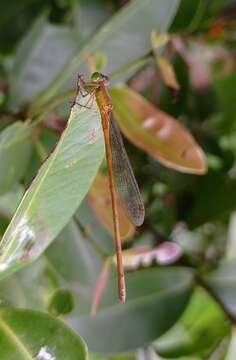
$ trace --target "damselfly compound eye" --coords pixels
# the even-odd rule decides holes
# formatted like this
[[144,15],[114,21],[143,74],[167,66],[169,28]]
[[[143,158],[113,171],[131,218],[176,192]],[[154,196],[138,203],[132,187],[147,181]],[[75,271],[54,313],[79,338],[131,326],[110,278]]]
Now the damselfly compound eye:
[[101,74],[100,75],[100,81],[102,81],[106,87],[109,83],[109,77],[107,75]]
[[101,78],[101,74],[98,72],[94,72],[91,76],[91,80],[92,82],[96,82],[100,80]]

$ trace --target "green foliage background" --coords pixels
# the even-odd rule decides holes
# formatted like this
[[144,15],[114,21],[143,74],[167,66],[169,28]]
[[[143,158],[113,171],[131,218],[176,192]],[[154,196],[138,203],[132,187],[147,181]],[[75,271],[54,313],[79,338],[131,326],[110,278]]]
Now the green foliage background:
[[[235,220],[236,186],[235,168],[236,160],[236,101],[235,24],[236,4],[235,0],[136,0],[130,1],[108,0],[9,0],[0,3],[0,235],[2,239],[0,243],[0,356],[1,360],[36,359],[91,359],[125,359],[234,360],[236,355],[234,325],[236,321],[236,224]],[[124,306],[117,301],[113,238],[92,208],[87,194],[104,157],[103,139],[98,113],[76,106],[71,110],[76,84],[76,75],[79,71],[87,76],[92,68],[110,75],[112,88],[128,86],[141,94],[157,108],[172,116],[192,134],[205,153],[208,171],[201,176],[177,172],[175,162],[169,168],[164,166],[149,152],[136,147],[133,141],[125,140],[125,145],[145,202],[146,216],[144,224],[124,246],[125,251],[146,246],[157,251],[171,242],[182,255],[164,265],[159,259],[142,264],[127,273],[127,301]],[[154,59],[161,54],[172,64],[181,90],[174,96],[165,84]],[[104,264],[109,264],[106,285],[98,305],[96,315],[91,315],[92,300],[98,277],[104,269]],[[170,45],[152,53],[150,37],[152,31],[170,33]],[[114,103],[119,102],[121,116],[117,119],[123,129],[133,136],[132,127],[126,124],[127,110],[121,100],[114,95]],[[96,129],[96,142],[91,141],[91,129]]]

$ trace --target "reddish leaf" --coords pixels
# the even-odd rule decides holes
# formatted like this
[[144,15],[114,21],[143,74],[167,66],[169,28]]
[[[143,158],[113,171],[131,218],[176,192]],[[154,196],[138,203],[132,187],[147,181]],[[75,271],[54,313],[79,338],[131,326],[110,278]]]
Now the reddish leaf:
[[[98,173],[94,182],[89,192],[88,197],[89,202],[93,210],[100,221],[106,228],[109,232],[113,234],[113,227],[112,210],[110,194],[109,190],[109,186],[108,177]],[[129,220],[126,215],[124,210],[118,198],[118,209],[120,225],[120,230],[121,238],[124,240],[133,236],[135,229],[133,225]]]
[[192,135],[185,129],[171,116],[155,107],[142,96],[128,88],[112,88],[110,91],[114,107],[114,114],[123,132],[129,140],[165,165],[179,171],[187,173],[202,174],[206,173],[206,164],[203,151],[195,141]]

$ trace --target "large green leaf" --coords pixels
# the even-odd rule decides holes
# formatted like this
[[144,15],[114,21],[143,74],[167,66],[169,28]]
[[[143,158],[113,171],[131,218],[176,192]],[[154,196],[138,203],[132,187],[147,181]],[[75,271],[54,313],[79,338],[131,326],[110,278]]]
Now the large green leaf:
[[87,359],[87,349],[84,341],[69,328],[60,321],[53,318],[46,314],[34,311],[22,310],[16,310],[8,308],[2,308],[0,312],[0,356],[1,360],[30,360],[37,359],[78,360],[83,360]]
[[22,198],[24,193],[24,188],[23,186],[19,184],[15,184],[12,188],[10,192],[7,192],[7,193],[0,196],[0,213],[3,214],[10,222],[10,220],[14,214],[14,213]]
[[77,281],[82,288],[91,287],[95,286],[97,275],[102,270],[102,260],[101,255],[97,253],[91,244],[81,232],[75,222],[72,220],[65,228],[58,237],[47,250],[45,254],[51,266],[53,266],[59,274],[66,281],[72,282],[73,281]]
[[203,357],[212,352],[221,339],[228,335],[230,331],[230,324],[224,313],[217,303],[211,297],[207,292],[202,289],[198,288],[194,293],[184,314],[178,322],[168,333],[163,335],[160,339],[155,342],[155,346],[158,353],[165,358],[176,358],[182,356],[196,356]]
[[[5,1],[1,3],[0,24],[0,48],[2,53],[8,53],[15,49],[16,42],[28,28],[32,21],[37,15],[39,8],[40,0],[23,0],[19,2],[18,0],[13,0],[11,1]],[[41,8],[44,7],[45,9],[45,1],[42,3],[41,1]],[[11,25],[14,23],[14,26]]]
[[182,0],[180,4],[179,8],[172,26],[171,27],[171,31],[176,32],[178,32],[182,30],[186,30],[192,22],[196,15],[200,6],[201,1],[203,0],[195,0],[194,2],[190,2],[187,0]]
[[72,31],[68,27],[56,26],[48,23],[45,16],[41,16],[35,22],[25,38],[20,43],[17,51],[14,66],[10,76],[10,94],[9,105],[14,108],[25,103],[30,101],[37,93],[47,87],[63,67],[72,56],[78,47],[78,39]]
[[168,268],[164,269],[155,269],[141,270],[134,273],[127,274],[127,303],[118,305],[115,275],[111,276],[110,283],[106,289],[100,308],[95,316],[84,316],[77,319],[71,319],[70,322],[75,329],[81,333],[88,345],[91,351],[106,353],[115,353],[129,351],[146,345],[161,335],[172,326],[185,308],[190,295],[193,278],[192,274],[188,269],[182,268]]
[[[79,70],[81,73],[81,66],[88,56],[98,51],[104,53],[108,60],[108,64],[104,71],[110,73],[115,71],[147,53],[150,49],[150,33],[154,28],[161,32],[166,31],[172,20],[179,4],[179,0],[135,0],[125,6],[100,28],[91,39],[73,58],[65,67],[58,77],[55,80],[36,100],[34,103],[35,108],[43,106],[52,96],[54,96],[71,75]],[[121,54],[127,54],[122,57]]]
[[223,305],[230,314],[234,317],[236,316],[236,259],[223,262],[215,271],[209,274],[206,278],[207,282],[215,296],[219,298]]
[[20,122],[16,122],[9,126],[1,132],[0,137],[0,162],[1,166],[0,179],[0,194],[6,193],[11,190],[12,186],[22,179],[24,175],[31,156],[32,146],[30,139],[31,130],[29,124]]
[[98,112],[75,105],[72,109],[68,125],[61,137],[54,151],[40,169],[38,174],[23,198],[4,236],[0,245],[0,277],[1,277],[22,267],[36,259],[60,232],[67,223],[77,208],[89,189],[104,155],[104,149],[103,136],[100,121],[100,116]]
[[32,264],[26,267],[6,278],[0,281],[0,303],[9,306],[28,308],[39,310],[45,310],[51,302],[52,296],[64,291],[69,292],[73,298],[74,307],[73,308],[73,315],[89,314],[90,313],[93,294],[97,278],[102,269],[102,258],[100,253],[96,252],[96,247],[94,248],[89,240],[84,236],[75,222],[72,219],[68,224],[40,258]]
[[224,360],[233,360],[235,359],[236,349],[236,331],[234,327],[232,330],[232,333],[231,338],[227,352],[226,356],[225,354]]
[[45,310],[45,302],[50,292],[57,288],[53,282],[49,280],[50,276],[45,259],[42,257],[31,265],[23,269],[17,273],[13,274],[7,278],[0,281],[0,293],[1,305],[10,307],[19,308],[28,308],[38,310]]
[[76,26],[79,28],[80,35],[83,39],[87,39],[92,34],[111,16],[112,16],[115,10],[114,6],[108,7],[104,1],[94,1],[80,0],[79,5],[74,9],[75,13],[74,21]]
[[[227,218],[231,212],[235,209],[236,197],[236,182],[234,178],[230,178],[229,174],[218,171],[211,171],[211,172],[197,181],[192,188],[192,200],[193,202],[186,215],[187,221],[192,226],[198,226],[204,223],[213,221],[220,220]],[[216,199],[216,193],[217,195],[217,202]]]
[[76,218],[82,227],[87,236],[93,240],[105,254],[110,255],[114,255],[114,242],[111,236],[98,219],[96,215],[87,201],[83,201],[76,214]]

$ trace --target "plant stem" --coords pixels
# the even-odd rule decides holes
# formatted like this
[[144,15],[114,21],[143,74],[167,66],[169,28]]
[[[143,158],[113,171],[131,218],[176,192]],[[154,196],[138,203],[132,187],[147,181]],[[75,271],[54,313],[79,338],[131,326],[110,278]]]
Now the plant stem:
[[148,54],[144,56],[135,60],[127,65],[126,65],[123,67],[122,67],[116,71],[110,74],[109,73],[109,78],[112,79],[118,76],[128,72],[132,70],[138,69],[142,66],[146,64],[152,59],[152,55]]
[[29,115],[31,115],[31,116],[41,112],[41,111],[46,112],[47,112],[53,109],[57,106],[61,104],[63,101],[67,100],[75,95],[75,89],[70,89],[64,93],[57,95],[52,98],[41,107],[39,107],[32,105],[32,106],[29,110]]

